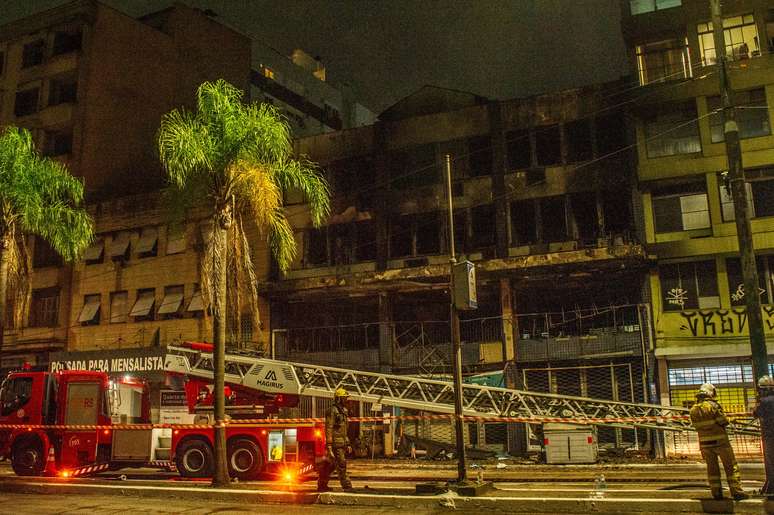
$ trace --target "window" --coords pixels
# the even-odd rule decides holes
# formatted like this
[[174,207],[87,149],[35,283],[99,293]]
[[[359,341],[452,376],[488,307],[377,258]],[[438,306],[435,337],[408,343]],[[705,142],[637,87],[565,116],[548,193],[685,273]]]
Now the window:
[[7,416],[15,412],[26,405],[32,397],[33,377],[17,377],[4,382],[2,390],[2,398],[0,398],[0,405],[2,405],[2,415]]
[[389,157],[390,176],[391,184],[394,189],[405,189],[433,184],[438,182],[439,177],[434,145],[428,144],[397,152],[393,152]]
[[38,108],[39,88],[35,87],[18,91],[17,92],[15,98],[14,114],[18,117],[28,116],[37,112]]
[[[745,291],[740,259],[735,257],[726,259],[726,268],[731,304],[735,306],[741,306],[745,305]],[[756,266],[758,275],[760,299],[762,303],[772,303],[771,290],[774,285],[772,278],[774,271],[774,259],[770,256],[759,256],[756,257]]]
[[24,45],[22,59],[22,68],[25,68],[37,65],[42,64],[44,57],[45,44],[44,40],[40,39]]
[[709,206],[704,184],[700,182],[686,184],[654,190],[652,194],[652,203],[656,233],[675,232],[679,231],[706,228],[710,226]]
[[513,246],[521,246],[535,243],[537,241],[536,228],[536,213],[534,200],[525,200],[512,203],[510,212],[511,218],[511,227],[512,233],[511,237]]
[[407,215],[396,216],[391,219],[389,228],[390,236],[390,258],[400,258],[412,256],[413,252],[413,221],[411,217]]
[[33,268],[37,269],[42,268],[55,266],[59,266],[63,263],[61,257],[46,240],[38,236],[35,236],[33,256]]
[[530,139],[530,134],[528,129],[509,131],[506,135],[507,154],[509,169],[514,170],[528,168],[532,166],[531,146]]
[[377,252],[376,227],[374,221],[363,221],[355,224],[356,240],[355,256],[357,261],[368,261],[375,260]]
[[639,45],[635,48],[640,85],[689,78],[693,75],[687,38],[681,39],[672,39]]
[[29,323],[29,327],[56,327],[58,324],[59,298],[59,288],[49,288],[33,290],[31,298],[31,305]]
[[417,215],[416,232],[416,255],[431,255],[440,253],[440,230],[442,213],[438,212],[428,212]]
[[142,289],[137,291],[137,298],[134,305],[128,315],[133,316],[135,321],[152,321],[155,317],[154,307],[155,303],[155,289],[152,288],[148,289]]
[[546,166],[558,164],[562,161],[561,155],[560,130],[558,125],[537,128],[535,132],[536,144],[537,162],[538,166]]
[[264,77],[265,77],[269,79],[275,80],[275,74],[274,70],[266,66],[261,65],[261,71]]
[[187,312],[191,312],[198,316],[203,316],[204,312],[204,302],[202,293],[197,284],[194,292],[186,310]]
[[484,176],[491,175],[492,171],[492,153],[491,140],[489,136],[481,136],[468,139],[468,156],[470,176]]
[[493,204],[477,206],[471,209],[472,238],[471,245],[472,249],[479,249],[491,247],[495,245],[495,229],[496,225],[495,214],[495,207]]
[[55,56],[80,50],[82,43],[82,35],[80,31],[60,31],[55,33],[53,42],[52,55]]
[[681,0],[629,0],[631,15],[636,15],[681,6]]
[[130,246],[131,234],[128,232],[120,232],[113,235],[109,248],[109,257],[114,261],[128,260],[130,255]]
[[[746,176],[747,180],[746,185],[750,216],[758,218],[774,216],[774,169],[763,169],[759,170],[750,170],[746,171]],[[735,210],[732,195],[721,179],[719,187],[723,218],[726,222],[735,221]]]
[[128,291],[119,291],[117,292],[112,292],[110,299],[110,323],[124,323],[127,321],[128,309]]
[[74,76],[65,78],[51,79],[49,87],[49,92],[48,105],[53,106],[65,103],[75,103],[77,100],[77,80]]
[[[743,139],[769,135],[771,132],[767,102],[764,88],[749,91],[735,92],[733,102],[736,107],[736,118],[739,130],[739,137]],[[708,111],[717,111],[710,115],[711,142],[715,143],[724,141],[723,117],[721,101],[719,96],[707,97]]]
[[164,316],[164,318],[175,318],[179,315],[184,295],[184,285],[174,285],[164,287],[164,297],[161,304],[158,309],[158,314]]
[[684,366],[679,368],[669,368],[670,397],[672,405],[690,406],[695,400],[695,392],[699,385],[706,382],[710,382],[718,387],[718,400],[723,405],[727,412],[740,411],[747,411],[756,397],[752,374],[752,368],[751,364],[735,363],[724,363],[715,365]]
[[570,205],[575,223],[578,237],[584,241],[596,245],[596,239],[599,235],[599,228],[596,195],[593,193],[577,193],[571,194],[570,201]]
[[647,157],[652,158],[681,154],[701,152],[701,147],[696,107],[693,100],[685,103],[661,107],[658,113],[645,120],[645,130]]
[[659,272],[663,305],[663,311],[678,311],[686,309],[703,309],[716,308],[720,306],[715,262],[711,260],[703,261],[659,265]]
[[[759,42],[756,25],[752,14],[723,18],[725,48],[727,59],[746,59],[753,56],[760,56]],[[716,63],[716,54],[713,31],[713,22],[699,23],[697,27],[702,64],[707,67]]]
[[327,227],[320,227],[322,228],[311,229],[306,232],[305,245],[306,265],[318,266],[328,264],[327,231]]
[[137,242],[135,249],[136,252],[140,258],[144,258],[156,256],[157,254],[158,231],[156,227],[147,227],[142,229],[141,235]]
[[484,436],[485,444],[489,445],[506,444],[507,442],[507,429],[505,423],[484,423]]
[[96,264],[102,262],[103,255],[104,249],[104,238],[99,237],[88,247],[84,253],[83,258],[84,262],[88,265]]
[[73,137],[71,131],[46,131],[45,136],[45,144],[44,155],[53,157],[57,156],[68,155],[72,153]]
[[187,244],[185,232],[185,227],[176,227],[168,226],[167,233],[167,238],[166,255],[171,255],[185,252]]
[[569,162],[574,162],[590,160],[593,156],[591,127],[588,120],[576,120],[565,125],[565,133],[567,149],[567,158]]
[[100,312],[101,294],[84,295],[84,302],[77,321],[82,325],[98,325],[100,322]]
[[610,153],[615,152],[628,146],[627,137],[627,127],[622,113],[612,113],[605,116],[602,116],[595,119],[595,129],[597,145],[597,151],[600,156],[604,156]]
[[542,239],[546,243],[567,241],[568,237],[565,200],[565,196],[557,196],[553,197],[540,198],[540,209],[542,228],[543,232]]

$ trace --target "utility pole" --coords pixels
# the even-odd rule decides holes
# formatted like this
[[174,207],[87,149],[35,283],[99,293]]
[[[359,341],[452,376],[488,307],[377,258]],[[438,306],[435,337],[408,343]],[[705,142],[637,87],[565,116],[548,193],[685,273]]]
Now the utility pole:
[[457,480],[458,484],[464,483],[467,479],[464,439],[463,413],[462,398],[462,362],[460,336],[460,326],[458,310],[455,304],[455,284],[454,280],[456,260],[455,247],[451,171],[451,154],[446,154],[445,159],[449,224],[450,283],[450,317],[453,363],[453,379],[454,385],[456,447],[458,463],[458,475]]
[[728,73],[720,0],[710,0],[718,75],[722,102],[724,135],[728,165],[728,184],[730,185],[733,201],[744,288],[744,295],[750,338],[754,380],[756,384],[759,378],[768,374],[768,359],[761,310],[758,276],[754,250],[749,208],[735,108]]

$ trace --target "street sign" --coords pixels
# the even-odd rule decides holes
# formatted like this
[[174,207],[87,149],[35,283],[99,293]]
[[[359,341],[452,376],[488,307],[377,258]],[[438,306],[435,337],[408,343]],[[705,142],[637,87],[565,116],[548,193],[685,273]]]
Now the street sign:
[[477,301],[476,282],[475,265],[471,262],[466,260],[453,265],[454,282],[454,305],[459,310],[472,310],[477,309]]

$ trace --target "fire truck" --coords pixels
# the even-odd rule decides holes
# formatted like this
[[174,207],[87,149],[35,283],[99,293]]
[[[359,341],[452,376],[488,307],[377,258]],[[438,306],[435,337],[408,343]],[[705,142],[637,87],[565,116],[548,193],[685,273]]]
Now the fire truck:
[[[163,427],[149,425],[148,387],[141,383],[126,381],[111,382],[105,373],[82,371],[41,372],[23,371],[11,373],[0,390],[0,456],[7,457],[18,475],[81,475],[111,468],[174,464],[182,477],[209,477],[213,472],[212,385],[214,374],[212,344],[190,343],[167,347],[165,371],[183,376],[189,409],[200,424]],[[346,388],[351,400],[382,404],[422,412],[454,414],[454,385],[448,381],[289,362],[229,352],[225,361],[227,409],[232,418],[227,425],[227,459],[231,476],[249,480],[266,471],[288,480],[310,472],[325,453],[324,430],[320,423],[285,423],[271,419],[282,406],[296,406],[300,395],[331,398],[338,387]],[[573,424],[648,428],[675,431],[692,431],[687,408],[542,393],[474,384],[462,384],[463,415],[485,419],[541,424],[566,422]],[[760,428],[754,418],[732,420],[728,428],[737,434],[760,435]],[[245,418],[254,419],[259,411],[262,419],[246,422]],[[125,423],[146,424],[129,428]]]
[[[26,476],[53,475],[71,477],[130,467],[155,467],[177,469],[184,478],[202,478],[211,476],[214,468],[214,451],[212,372],[197,377],[184,374],[186,399],[190,413],[194,414],[193,423],[173,428],[151,424],[148,384],[128,377],[111,380],[105,372],[72,370],[53,372],[27,370],[10,373],[0,389],[0,457],[9,459],[15,474]],[[226,429],[228,467],[231,475],[242,480],[254,479],[262,474],[271,474],[289,481],[313,473],[315,464],[325,453],[323,425],[311,423],[285,424],[273,423],[269,420],[284,406],[297,406],[299,396],[268,392],[233,381],[225,387],[227,417],[231,420]],[[211,355],[212,344],[186,343],[180,349]],[[236,356],[249,361],[256,357]],[[172,368],[172,374],[182,372]]]

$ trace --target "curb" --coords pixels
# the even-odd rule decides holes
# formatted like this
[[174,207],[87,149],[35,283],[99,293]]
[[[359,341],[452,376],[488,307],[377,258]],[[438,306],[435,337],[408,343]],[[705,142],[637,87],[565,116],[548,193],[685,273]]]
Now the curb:
[[[318,504],[330,506],[349,507],[361,506],[421,510],[461,510],[465,512],[552,513],[576,513],[591,512],[614,513],[669,513],[701,512],[712,513],[748,513],[761,514],[764,502],[758,499],[741,502],[685,499],[613,498],[604,499],[524,497],[465,497],[449,494],[425,496],[397,494],[289,492],[284,491],[235,489],[216,489],[194,486],[110,485],[98,484],[26,482],[22,483],[0,482],[0,491],[7,493],[46,495],[107,495],[164,499],[167,503],[178,499],[251,504]],[[765,510],[770,513],[771,502],[767,502]]]

